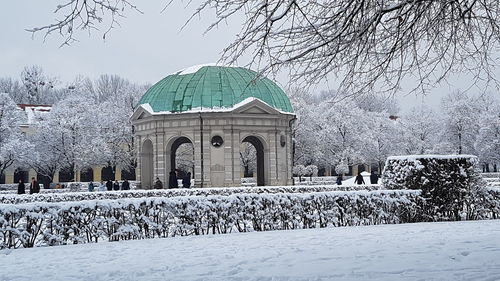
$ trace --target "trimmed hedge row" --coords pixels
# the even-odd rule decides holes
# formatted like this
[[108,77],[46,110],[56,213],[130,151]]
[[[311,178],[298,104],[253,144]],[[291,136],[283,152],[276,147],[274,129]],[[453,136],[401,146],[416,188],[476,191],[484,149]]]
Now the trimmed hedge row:
[[12,248],[59,245],[176,236],[214,234],[237,232],[295,229],[325,227],[404,223],[422,221],[420,209],[422,205],[420,191],[385,190],[387,191],[361,191],[341,192],[236,194],[228,196],[190,196],[166,198],[148,198],[49,203],[42,202],[13,205],[0,205],[0,248]]
[[29,195],[29,194],[22,195],[12,194],[0,194],[0,204],[16,204],[34,202],[61,202],[70,201],[95,200],[154,197],[167,197],[190,196],[228,195],[246,193],[303,193],[316,192],[339,191],[368,190],[376,190],[380,188],[379,186],[372,186],[358,185],[350,186],[326,185],[324,186],[276,186],[252,187],[207,188],[185,189],[149,190],[114,191],[100,192],[42,193]]

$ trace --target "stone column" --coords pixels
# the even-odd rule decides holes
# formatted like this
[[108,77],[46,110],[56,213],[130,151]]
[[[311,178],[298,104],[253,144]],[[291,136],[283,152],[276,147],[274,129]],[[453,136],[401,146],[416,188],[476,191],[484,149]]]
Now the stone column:
[[357,176],[358,174],[358,165],[353,165],[352,168],[352,176]]
[[162,133],[158,133],[154,135],[153,144],[153,159],[154,169],[153,176],[154,180],[157,176],[163,183],[166,183],[165,168],[165,156],[164,145],[165,147],[164,140],[164,134]]
[[204,130],[203,131],[203,166],[204,176],[203,174],[204,180],[203,187],[209,187],[213,186],[211,180],[210,171],[211,173],[211,152],[210,135],[209,126],[205,126]]
[[58,183],[59,181],[59,171],[55,172],[53,179],[54,184],[55,183]]
[[240,137],[240,131],[238,130],[233,129],[232,132],[232,140],[233,148],[231,158],[232,156],[233,169],[233,173],[234,183],[233,181],[234,186],[241,186],[241,178],[243,177],[241,167],[240,152],[241,148]]
[[13,184],[14,182],[14,172],[12,171],[6,171],[5,174],[5,183],[8,184]]
[[[195,130],[194,133],[193,145],[194,147],[194,177],[195,181],[194,185],[197,187],[202,187],[202,170],[201,149],[201,135],[199,130]],[[199,126],[199,122],[197,125],[196,123],[196,128],[200,127]],[[204,182],[204,178],[203,178],[203,182]]]
[[75,180],[76,182],[80,182],[80,177],[81,179],[80,175],[80,172],[82,172],[78,169],[76,169],[75,172]]
[[121,173],[121,168],[117,167],[115,169],[115,179],[118,180],[122,180]]
[[[223,138],[224,140],[223,148],[224,150],[224,186],[240,186],[236,182],[237,180],[235,176],[235,166],[234,159],[233,155],[235,150],[240,150],[236,146],[237,144],[234,140],[233,134],[233,130],[230,128],[224,130]],[[238,164],[239,166],[239,161]]]
[[[137,185],[135,186],[139,189],[141,189],[141,159],[142,147],[141,136],[137,135],[134,137],[135,146],[137,149],[136,160],[137,158],[137,166],[135,170]],[[95,170],[94,172],[94,178],[96,177]]]
[[37,174],[35,170],[31,169],[29,169],[28,174],[28,178],[30,182],[32,177],[33,178],[34,176],[35,180],[37,178]]
[[94,181],[98,181],[101,182],[102,180],[102,166],[97,166],[92,168],[93,170],[93,179]]
[[267,132],[267,138],[269,154],[269,178],[266,184],[271,185],[277,185],[278,183],[278,179],[279,177],[277,171],[278,168],[277,153],[276,130],[272,130]]
[[292,168],[293,158],[293,152],[292,154],[293,148],[293,138],[291,133],[292,132],[287,129],[287,133],[286,136],[287,142],[286,146],[287,150],[287,157],[288,161],[287,168],[287,183],[288,185],[292,185],[294,183],[293,180]]

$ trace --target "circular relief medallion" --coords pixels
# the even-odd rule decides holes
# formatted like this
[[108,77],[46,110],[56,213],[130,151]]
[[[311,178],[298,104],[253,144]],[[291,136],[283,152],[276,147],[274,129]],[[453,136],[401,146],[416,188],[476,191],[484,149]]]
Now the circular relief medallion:
[[217,136],[213,136],[211,140],[211,144],[215,147],[221,147],[224,142],[221,136],[215,135]]

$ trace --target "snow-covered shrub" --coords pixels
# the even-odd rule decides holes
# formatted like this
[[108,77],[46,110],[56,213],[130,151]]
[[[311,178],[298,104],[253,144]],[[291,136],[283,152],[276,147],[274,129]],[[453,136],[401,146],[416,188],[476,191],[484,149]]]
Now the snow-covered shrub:
[[299,182],[303,181],[302,180],[302,176],[306,175],[307,171],[306,172],[306,167],[303,165],[296,165],[292,168],[292,172],[294,175],[299,177]]
[[318,167],[315,165],[307,165],[309,166],[305,167],[306,173],[304,174],[309,175],[310,179],[310,181],[312,181],[312,177],[313,177],[317,176],[318,172]]
[[257,194],[253,193],[238,194],[227,196],[187,196],[167,198],[163,197],[109,200],[91,200],[74,202],[9,204],[0,205],[0,248],[13,248],[57,245],[163,237],[228,233],[238,232],[276,230],[397,223],[418,221],[419,211],[420,191],[384,190],[386,191],[338,191],[334,192]]
[[406,156],[388,157],[382,179],[382,184],[385,188],[392,189],[421,189],[423,197],[427,199],[427,203],[435,210],[432,213],[435,219],[440,220],[445,218],[454,220],[473,219],[477,218],[477,204],[481,201],[480,197],[485,193],[480,175],[477,170],[477,166],[478,160],[476,156],[468,155],[412,155]]
[[158,197],[198,196],[220,195],[225,196],[236,194],[249,193],[304,193],[317,192],[340,191],[371,190],[376,190],[380,188],[376,186],[345,185],[340,186],[333,184],[328,185],[322,185],[310,186],[306,185],[286,186],[239,187],[215,188],[174,189],[160,190],[140,190],[120,191],[98,192],[73,192],[51,193],[44,193],[19,195],[15,194],[0,194],[0,204],[16,204],[34,202],[60,202],[90,200],[97,200],[135,198]]
[[344,162],[341,162],[335,166],[335,172],[340,175],[349,173],[349,169],[348,165]]

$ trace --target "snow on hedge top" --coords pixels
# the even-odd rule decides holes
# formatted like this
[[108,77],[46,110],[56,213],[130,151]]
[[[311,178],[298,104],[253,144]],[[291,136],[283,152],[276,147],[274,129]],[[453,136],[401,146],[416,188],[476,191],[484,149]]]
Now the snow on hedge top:
[[462,154],[458,155],[445,155],[431,154],[427,154],[425,155],[413,155],[395,156],[391,156],[387,158],[388,162],[390,160],[403,160],[414,161],[420,159],[456,159],[473,158],[477,158],[477,156],[471,155]]

